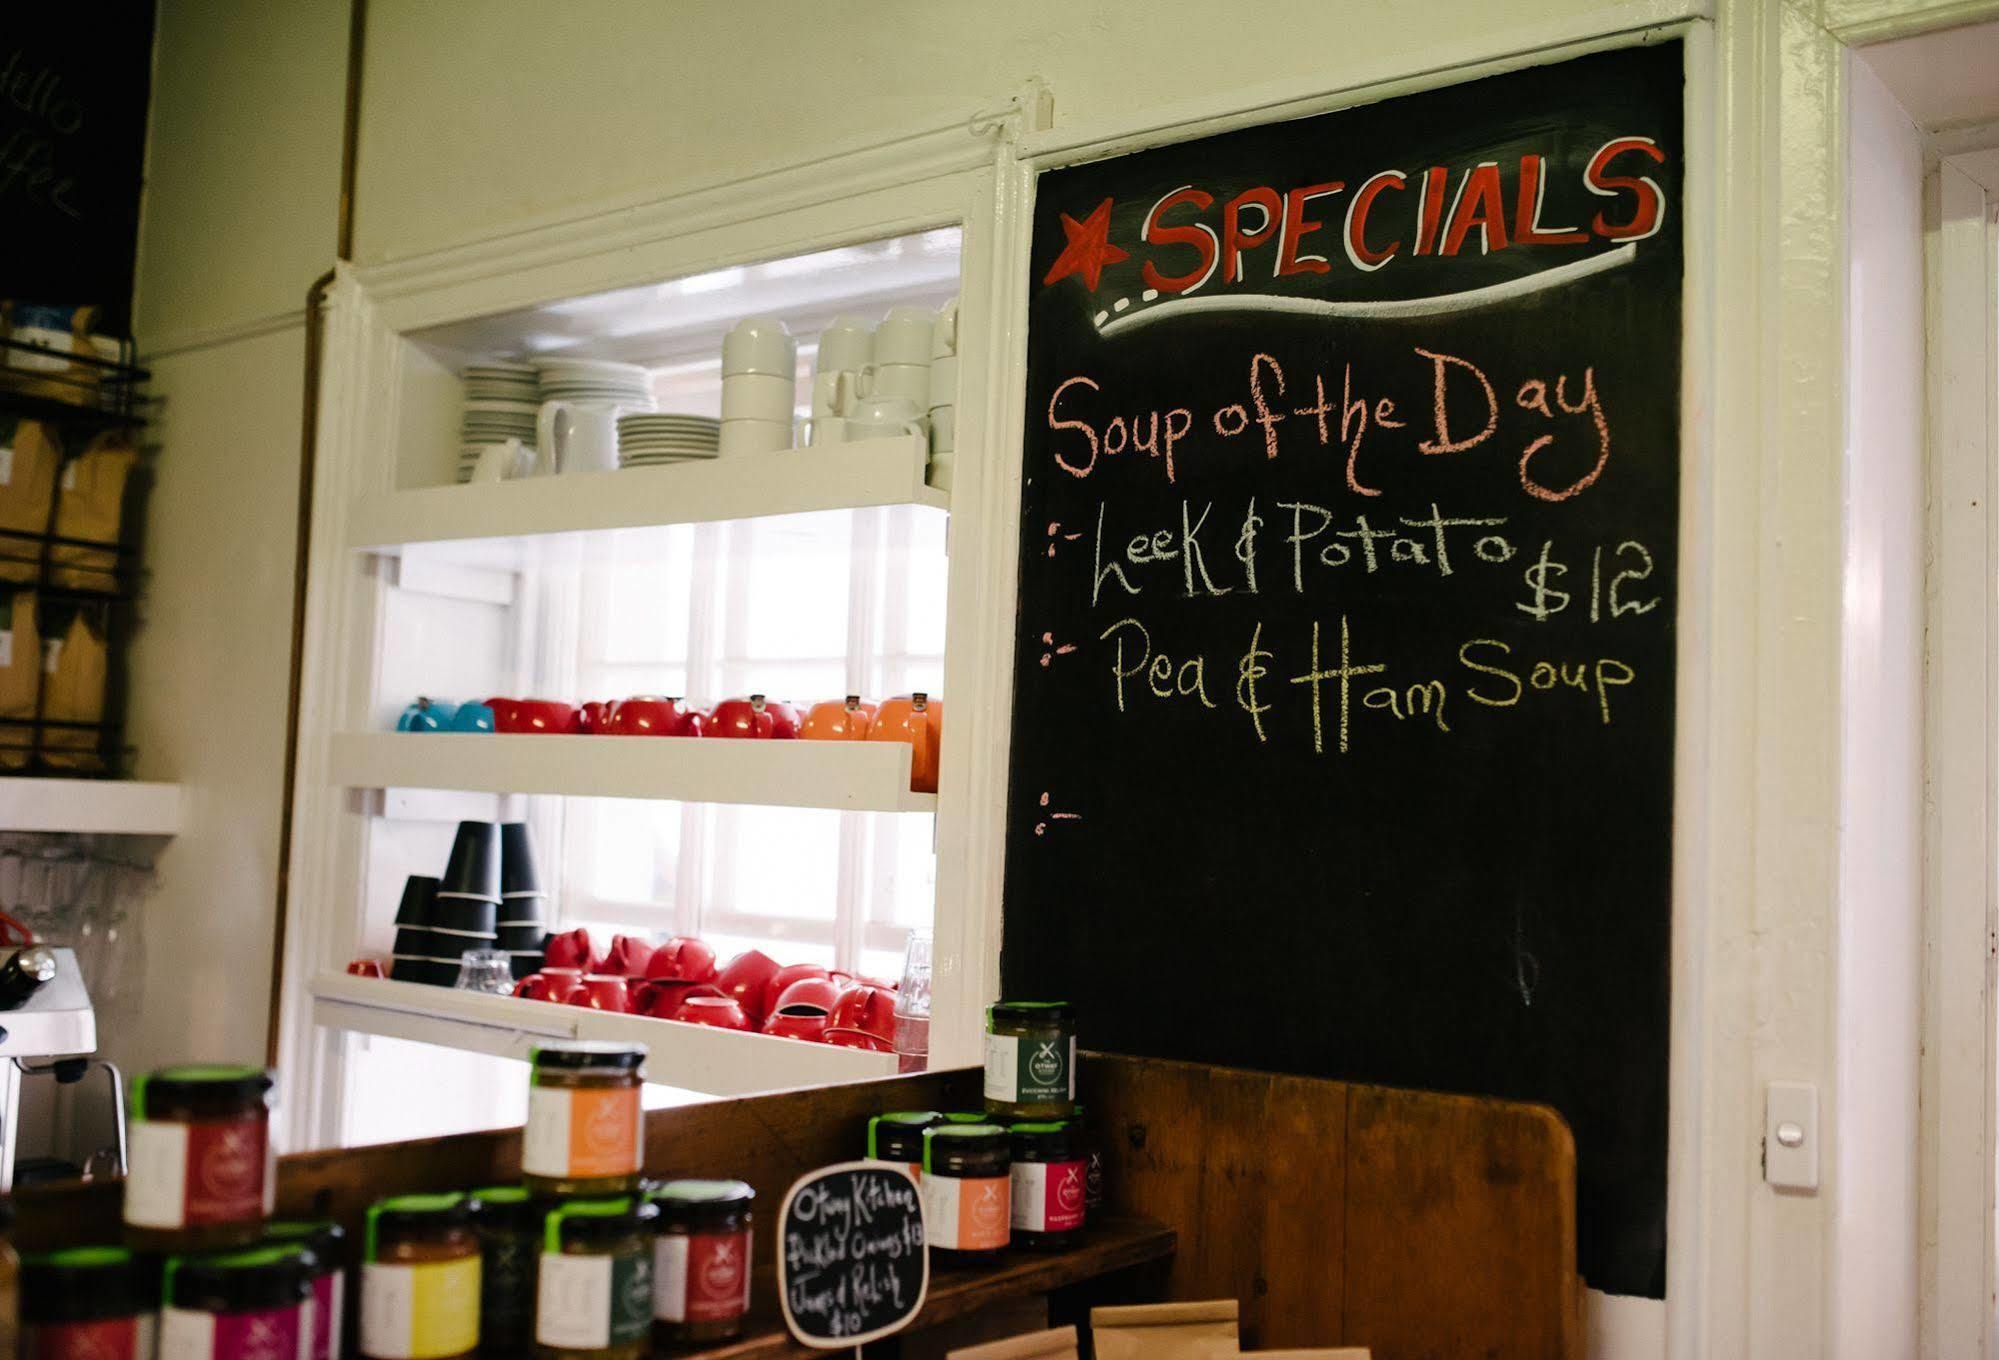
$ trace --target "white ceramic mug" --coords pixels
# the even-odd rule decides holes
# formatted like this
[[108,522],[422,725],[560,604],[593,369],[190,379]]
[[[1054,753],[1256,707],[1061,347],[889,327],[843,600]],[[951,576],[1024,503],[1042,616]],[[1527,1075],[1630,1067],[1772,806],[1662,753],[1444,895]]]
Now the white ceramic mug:
[[720,456],[771,453],[791,448],[793,438],[792,422],[755,419],[723,420],[719,435]]
[[616,421],[620,415],[640,409],[615,403],[556,401],[543,402],[537,419],[537,447],[542,470],[566,474],[616,470],[619,465]]
[[855,370],[818,373],[813,382],[811,413],[814,417],[845,416],[859,396],[861,373]]
[[801,444],[820,446],[845,442],[849,439],[848,422],[844,416],[828,414],[812,416],[799,422]]
[[937,314],[934,323],[931,356],[933,361],[947,357],[955,357],[957,353],[959,299],[955,297],[944,304]]
[[929,372],[929,384],[927,402],[930,409],[955,405],[958,385],[958,359],[954,354],[932,360]]
[[814,372],[822,376],[847,371],[858,371],[874,361],[874,324],[861,317],[843,314],[820,334]]
[[927,429],[919,403],[912,398],[884,395],[864,397],[855,404],[847,419],[848,436],[855,440],[913,434],[924,435]]
[[860,390],[863,396],[906,397],[917,403],[919,410],[928,408],[931,389],[930,365],[926,364],[884,364],[872,365],[863,372]]
[[796,399],[795,380],[791,374],[738,373],[725,376],[722,383],[721,420],[726,421],[748,419],[789,421],[792,417]]
[[936,314],[926,308],[914,306],[900,306],[891,309],[883,323],[876,329],[873,362],[878,365],[927,365],[931,357],[936,321]]
[[521,440],[511,438],[501,442],[477,445],[479,452],[470,480],[476,483],[488,483],[514,479],[527,475],[532,465],[532,457]]
[[769,316],[751,316],[740,321],[723,339],[722,368],[724,376],[748,373],[772,375],[795,379],[797,358],[795,341],[782,319]]

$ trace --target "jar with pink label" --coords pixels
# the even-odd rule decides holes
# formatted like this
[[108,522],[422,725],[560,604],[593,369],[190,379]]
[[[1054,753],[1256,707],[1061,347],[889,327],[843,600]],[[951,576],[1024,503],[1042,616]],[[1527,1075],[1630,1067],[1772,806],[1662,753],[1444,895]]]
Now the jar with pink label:
[[654,1242],[653,1343],[659,1351],[731,1340],[741,1333],[750,1303],[753,1187],[738,1180],[683,1180],[664,1183],[655,1191],[654,1202],[660,1210]]
[[1065,1250],[1078,1244],[1086,1219],[1088,1169],[1087,1156],[1076,1127],[1065,1121],[1018,1123],[1009,1127],[1011,1143],[1011,1233],[1014,1244],[1031,1249]]
[[311,1339],[305,1360],[340,1360],[344,1353],[343,1336],[346,1283],[349,1255],[346,1232],[338,1223],[322,1220],[274,1220],[267,1225],[267,1240],[276,1243],[292,1243],[305,1247],[315,1258],[312,1277],[313,1301]]
[[222,1255],[170,1257],[165,1265],[159,1335],[159,1360],[297,1360],[308,1353],[313,1329],[313,1277],[318,1265],[311,1252],[298,1244],[273,1244]]
[[95,1246],[23,1255],[20,1280],[21,1354],[28,1360],[152,1360],[159,1303],[159,1266],[121,1247]]
[[128,1171],[123,1202],[128,1244],[143,1251],[180,1255],[251,1244],[261,1238],[275,1180],[267,1126],[274,1076],[263,1068],[226,1066],[188,1066],[163,1069],[138,1078],[133,1085],[128,1135]]

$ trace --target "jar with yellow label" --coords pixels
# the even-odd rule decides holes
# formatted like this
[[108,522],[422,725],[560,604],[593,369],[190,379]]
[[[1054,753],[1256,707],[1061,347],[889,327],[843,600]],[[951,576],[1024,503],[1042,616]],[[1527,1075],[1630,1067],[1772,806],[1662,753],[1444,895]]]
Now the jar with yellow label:
[[653,1233],[659,1210],[642,1196],[566,1201],[547,1214],[539,1271],[535,1327],[536,1353],[540,1360],[643,1360],[649,1348],[654,1300]]
[[184,1066],[157,1070],[134,1081],[128,1129],[128,1168],[123,1205],[128,1243],[139,1250],[161,1253],[196,1253],[251,1244],[261,1238],[275,1182],[267,1126],[274,1077],[262,1067]]
[[641,1178],[644,1128],[641,1096],[646,1050],[643,1045],[609,1042],[567,1041],[546,1044],[533,1049],[530,1098],[522,1152],[523,1181],[533,1194],[564,1197],[600,1197],[638,1189]]
[[368,1360],[450,1360],[475,1353],[479,1338],[482,1251],[474,1228],[471,1198],[461,1194],[403,1195],[378,1202],[367,1211],[361,1285],[360,1354]]
[[1073,1117],[1076,1100],[1075,1062],[1076,1032],[1074,1007],[1064,1002],[999,1002],[989,1008],[984,1053],[984,1093],[987,1110],[996,1119],[1006,1122],[1067,1119]]

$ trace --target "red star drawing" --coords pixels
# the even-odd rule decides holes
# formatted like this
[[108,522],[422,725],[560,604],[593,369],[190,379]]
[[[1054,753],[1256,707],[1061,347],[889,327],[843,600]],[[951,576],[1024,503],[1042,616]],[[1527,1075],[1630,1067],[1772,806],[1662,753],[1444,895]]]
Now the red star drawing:
[[1110,243],[1108,238],[1113,200],[1106,197],[1087,218],[1080,223],[1065,213],[1061,215],[1063,229],[1067,238],[1066,246],[1044,279],[1044,285],[1051,284],[1071,274],[1079,274],[1092,292],[1098,290],[1102,270],[1107,265],[1128,259],[1128,252]]

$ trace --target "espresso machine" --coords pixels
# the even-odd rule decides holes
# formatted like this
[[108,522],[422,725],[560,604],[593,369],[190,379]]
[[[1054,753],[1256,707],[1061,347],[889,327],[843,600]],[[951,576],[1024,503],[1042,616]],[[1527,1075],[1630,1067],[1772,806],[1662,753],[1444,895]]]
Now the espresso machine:
[[118,1170],[122,1173],[126,1163],[122,1078],[115,1065],[92,1058],[97,1045],[96,1016],[73,949],[32,943],[9,951],[0,946],[0,1194],[12,1189],[20,1142],[21,1088],[25,1075],[49,1076],[65,1086],[81,1082],[94,1068],[105,1073],[110,1083],[116,1129]]

